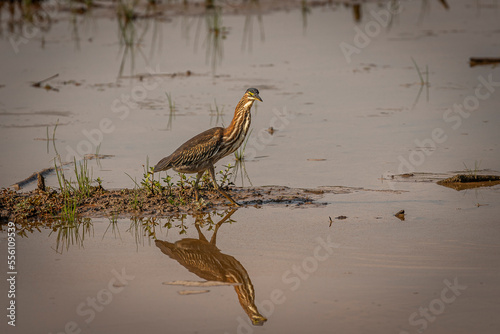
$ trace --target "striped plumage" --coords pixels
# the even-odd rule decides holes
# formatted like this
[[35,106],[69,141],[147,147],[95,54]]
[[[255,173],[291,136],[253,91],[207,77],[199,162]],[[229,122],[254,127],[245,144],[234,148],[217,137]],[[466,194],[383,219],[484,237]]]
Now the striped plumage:
[[205,131],[190,139],[182,145],[169,156],[162,159],[158,163],[154,168],[153,172],[157,172],[167,170],[171,168],[175,171],[185,173],[198,173],[195,186],[196,201],[198,197],[197,185],[200,178],[207,169],[212,177],[215,188],[233,204],[238,205],[233,199],[218,186],[215,180],[214,164],[221,159],[237,150],[244,140],[250,126],[251,120],[250,110],[253,104],[257,100],[262,101],[256,88],[249,88],[245,93],[235,109],[234,115],[230,124],[227,128],[215,127]]

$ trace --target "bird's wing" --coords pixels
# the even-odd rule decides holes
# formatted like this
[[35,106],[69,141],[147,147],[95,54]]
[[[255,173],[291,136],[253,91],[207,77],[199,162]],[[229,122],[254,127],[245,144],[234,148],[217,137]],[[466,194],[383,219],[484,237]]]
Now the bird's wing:
[[218,152],[222,138],[223,128],[217,127],[205,131],[192,138],[179,147],[172,155],[161,160],[157,165],[154,170],[157,171],[165,170],[174,167],[195,165],[210,159]]

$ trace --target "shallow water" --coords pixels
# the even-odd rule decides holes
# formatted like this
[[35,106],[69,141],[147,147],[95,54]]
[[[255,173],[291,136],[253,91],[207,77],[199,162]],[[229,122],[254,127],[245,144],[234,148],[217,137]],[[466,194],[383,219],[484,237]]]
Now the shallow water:
[[[102,9],[73,17],[65,11],[56,12],[49,31],[37,33],[14,52],[2,12],[3,34],[0,56],[0,149],[4,156],[0,164],[0,187],[8,186],[52,165],[56,152],[50,138],[57,123],[55,146],[64,161],[98,151],[113,157],[90,161],[94,178],[101,177],[105,188],[134,187],[130,177],[140,179],[148,156],[152,165],[192,136],[208,127],[229,123],[236,103],[247,87],[257,86],[264,101],[254,107],[250,140],[246,148],[246,171],[254,186],[275,184],[293,187],[340,185],[376,190],[398,189],[403,193],[360,191],[347,194],[325,195],[322,206],[296,210],[282,206],[238,209],[230,218],[236,220],[219,228],[216,245],[222,253],[235,258],[248,274],[254,288],[256,308],[269,320],[261,327],[252,326],[233,286],[194,289],[161,284],[171,280],[204,280],[161,252],[152,239],[136,233],[132,219],[119,219],[112,229],[107,218],[93,220],[82,243],[57,244],[57,233],[43,229],[17,238],[18,332],[71,332],[79,328],[85,333],[164,331],[180,333],[329,332],[415,333],[420,329],[433,333],[497,333],[500,326],[498,319],[499,237],[499,186],[459,192],[427,182],[399,182],[388,175],[409,171],[444,172],[468,169],[500,170],[498,67],[486,66],[468,67],[469,57],[497,55],[500,24],[498,7],[472,1],[454,1],[447,10],[439,1],[407,1],[388,27],[369,32],[372,36],[348,62],[340,47],[342,42],[355,46],[360,31],[377,28],[372,11],[381,12],[387,4],[363,3],[361,22],[354,22],[352,7],[334,5],[310,7],[304,17],[302,9],[285,2],[272,11],[266,1],[251,12],[233,10],[222,17],[223,39],[213,40],[205,25],[217,18],[213,14],[197,15],[201,7],[181,15],[179,8],[168,12],[158,20],[135,20],[135,47],[127,49],[120,40],[117,20],[110,10]],[[193,217],[185,216],[185,235],[178,220],[156,232],[156,239],[172,242],[185,238],[198,238]],[[32,83],[59,73],[59,77],[47,82],[59,91],[30,87]],[[428,67],[428,85],[421,85],[412,57],[422,72]],[[491,91],[480,89],[481,98],[474,99],[479,83],[492,80]],[[465,102],[472,111],[450,113],[448,109]],[[135,277],[120,285],[113,270]],[[175,102],[175,117],[170,117],[166,92]],[[178,290],[211,290],[197,295],[179,295]],[[330,238],[333,246],[322,253],[317,247]],[[92,313],[88,297],[103,300]],[[392,216],[403,208],[407,212],[404,222]],[[463,289],[447,290],[445,281],[455,282]],[[224,111],[222,120],[214,116],[215,104]],[[137,78],[151,69],[162,75]],[[47,177],[48,186],[57,186],[55,175]],[[209,241],[213,232],[201,229]],[[1,281],[1,291],[7,291],[6,280]],[[272,125],[276,130],[272,136],[266,130]],[[1,242],[2,254],[6,254],[6,242]],[[136,99],[126,107],[129,95]],[[227,157],[220,166],[234,161]],[[241,175],[234,183],[241,185]]]
[[[258,87],[264,102],[254,106],[251,135],[246,150],[246,169],[253,185],[276,184],[297,187],[312,187],[322,185],[379,186],[381,175],[408,170],[442,172],[475,167],[500,170],[498,101],[498,86],[470,113],[446,113],[455,104],[470,103],[481,78],[499,82],[498,68],[490,66],[468,67],[469,56],[493,56],[498,45],[498,10],[472,1],[454,2],[447,11],[439,2],[401,2],[401,13],[393,16],[389,26],[383,29],[371,13],[387,11],[387,4],[368,3],[362,7],[362,22],[354,23],[351,8],[337,5],[312,7],[304,18],[300,10],[270,11],[257,6],[250,14],[221,16],[225,39],[214,39],[205,25],[213,20],[213,15],[168,15],[162,20],[133,20],[136,33],[133,46],[128,48],[121,42],[117,20],[106,10],[96,10],[87,15],[74,17],[74,24],[66,12],[58,12],[48,32],[37,34],[19,47],[16,55],[9,39],[17,36],[5,32],[0,62],[2,71],[0,149],[10,157],[1,161],[0,186],[8,186],[52,165],[55,154],[52,142],[47,145],[47,129],[50,137],[58,120],[55,145],[64,162],[97,152],[115,156],[91,165],[94,177],[100,177],[108,188],[132,187],[133,183],[125,173],[140,179],[147,159],[152,165],[198,132],[216,124],[215,104],[224,112],[217,124],[229,124],[234,107],[246,88]],[[122,78],[149,72],[148,68],[163,74],[179,73],[176,77],[160,76],[143,80]],[[59,92],[31,87],[30,83],[42,80],[56,74],[60,76],[48,82]],[[422,87],[412,57],[422,73],[428,68],[429,87]],[[348,60],[339,46],[348,44],[359,49]],[[170,94],[175,104],[175,117],[170,118],[166,93]],[[360,30],[373,35],[361,44]],[[218,167],[235,162],[226,157]],[[266,130],[271,126],[278,130],[271,136]],[[57,185],[56,178],[52,177],[47,183]],[[211,51],[220,44],[217,54]],[[443,129],[434,136],[432,130]],[[125,63],[120,77],[120,64]],[[213,69],[214,53],[217,58]]]
[[[401,194],[360,192],[323,198],[329,204],[312,209],[294,209],[282,207],[243,208],[236,211],[218,229],[215,244],[222,254],[214,256],[214,249],[185,240],[177,259],[162,252],[152,238],[172,244],[186,238],[199,239],[194,217],[188,215],[182,218],[152,221],[127,219],[94,219],[92,223],[80,226],[78,238],[74,229],[58,242],[59,229],[52,233],[46,229],[17,238],[17,331],[58,333],[66,328],[79,328],[84,333],[135,332],[164,330],[177,333],[256,333],[273,332],[356,333],[369,331],[375,333],[415,333],[425,325],[429,333],[465,333],[470,332],[495,333],[500,325],[497,319],[499,291],[497,284],[499,272],[498,187],[463,193],[429,183],[411,184],[410,191]],[[240,304],[237,292],[233,286],[187,287],[162,284],[174,281],[204,281],[203,271],[213,273],[214,262],[228,279],[244,283],[242,300],[250,302]],[[198,220],[201,232],[209,243],[217,224],[227,212],[218,211]],[[259,313],[269,319],[261,326],[252,326],[244,306],[253,304]],[[404,222],[392,215],[400,209],[407,210]],[[209,291],[201,294],[181,295],[182,290]],[[432,321],[426,319],[420,308],[428,309]],[[442,293],[448,284],[457,288]],[[2,242],[2,254],[6,252],[6,242]],[[427,194],[426,199],[417,196],[422,192]],[[255,299],[250,297],[253,288]],[[342,220],[334,217],[347,216]]]

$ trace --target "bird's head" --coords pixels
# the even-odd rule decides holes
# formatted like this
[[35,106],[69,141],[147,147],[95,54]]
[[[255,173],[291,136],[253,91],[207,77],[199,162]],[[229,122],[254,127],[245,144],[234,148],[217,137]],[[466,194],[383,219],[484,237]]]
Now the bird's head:
[[259,91],[255,88],[250,88],[246,90],[245,94],[249,100],[258,100],[262,102],[262,100],[260,96],[259,95]]

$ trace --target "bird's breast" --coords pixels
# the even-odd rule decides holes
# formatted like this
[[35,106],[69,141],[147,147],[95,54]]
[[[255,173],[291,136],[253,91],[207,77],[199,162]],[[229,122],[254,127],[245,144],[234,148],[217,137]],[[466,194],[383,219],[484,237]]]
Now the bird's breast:
[[251,123],[251,117],[249,112],[236,119],[236,120],[228,133],[224,135],[223,140],[223,146],[217,155],[217,159],[220,159],[234,152],[240,147],[243,142],[245,138]]

